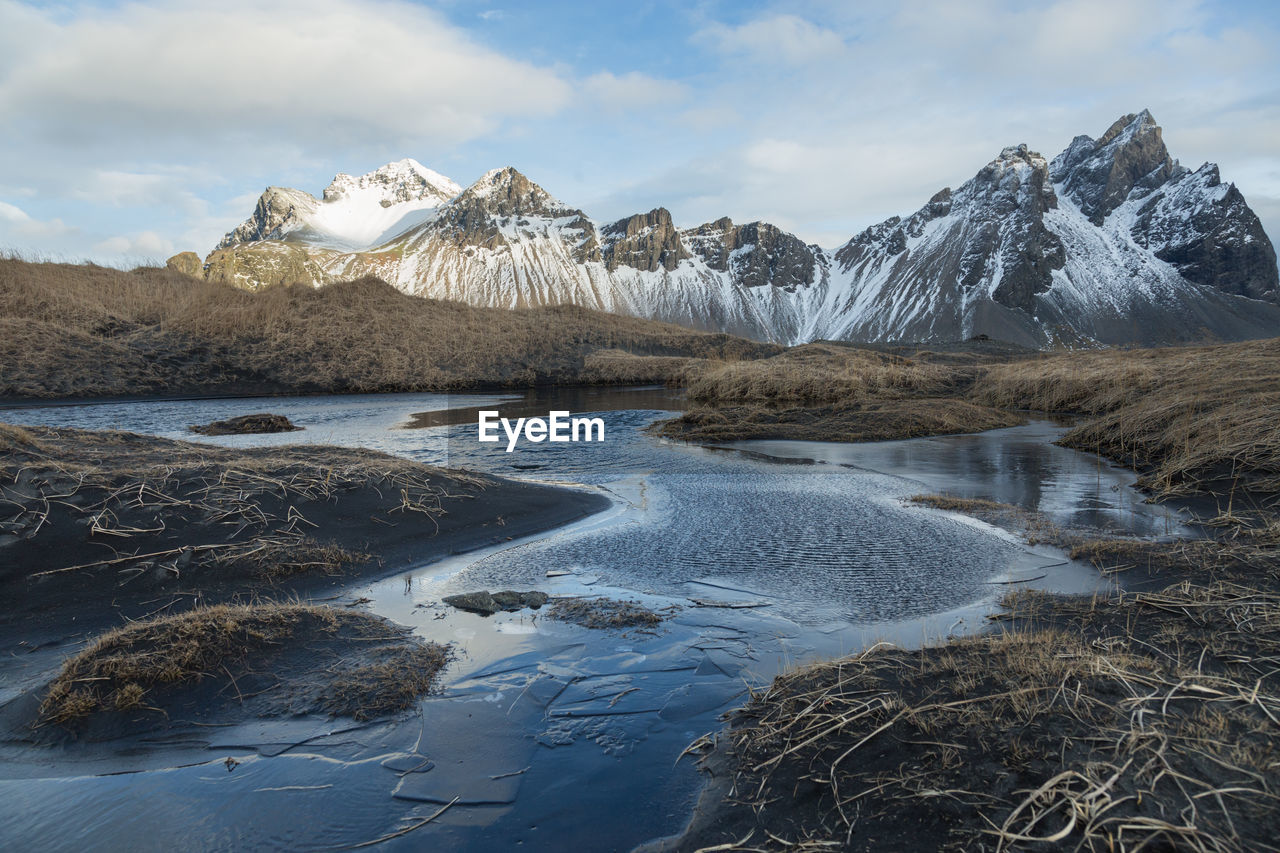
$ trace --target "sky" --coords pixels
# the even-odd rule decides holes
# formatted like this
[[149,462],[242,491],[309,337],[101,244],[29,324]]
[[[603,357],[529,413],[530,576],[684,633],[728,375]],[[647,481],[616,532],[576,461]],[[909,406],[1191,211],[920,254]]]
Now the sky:
[[728,216],[739,222],[766,220],[830,249],[887,216],[912,213],[942,186],[959,186],[1007,145],[1026,143],[1051,158],[1080,133],[1098,137],[1117,117],[1149,107],[1173,156],[1192,168],[1210,160],[1241,190],[1275,240],[1280,229],[1280,3],[1130,0],[849,2],[749,0],[621,3],[367,0],[184,0],[45,4],[0,0],[0,248],[26,257],[132,266],[189,249],[203,255],[249,214],[266,185],[291,186],[319,195],[337,172],[360,174],[409,156],[467,186],[490,168],[512,165],[556,196],[602,223],[664,205],[682,227]]

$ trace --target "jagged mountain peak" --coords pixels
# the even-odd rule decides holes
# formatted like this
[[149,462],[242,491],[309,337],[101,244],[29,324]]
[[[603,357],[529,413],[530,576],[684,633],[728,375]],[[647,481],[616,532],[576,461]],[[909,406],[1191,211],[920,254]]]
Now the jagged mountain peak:
[[1149,191],[1178,174],[1181,168],[1170,156],[1162,137],[1162,129],[1146,109],[1138,113],[1121,117],[1096,141],[1087,136],[1077,136],[1063,153],[1054,159],[1050,168],[1054,183],[1061,185],[1064,192],[1094,224],[1099,225],[1135,192]]
[[1039,153],[1030,149],[1026,143],[1006,147],[994,158],[969,182],[961,186],[960,191],[964,191],[975,183],[1009,180],[1019,183],[1028,179],[1030,175],[1037,173],[1047,175],[1049,171],[1049,161]]
[[491,170],[438,210],[438,216],[426,227],[406,236],[411,241],[430,241],[432,234],[446,234],[453,245],[467,245],[493,251],[531,241],[544,241],[545,246],[560,243],[576,264],[601,260],[601,248],[594,224],[580,211],[561,202],[513,167],[508,166]]
[[322,195],[324,202],[336,202],[358,191],[369,191],[378,196],[377,201],[384,206],[412,201],[430,201],[437,205],[460,193],[461,188],[456,182],[409,157],[386,164],[359,177],[339,172]]
[[217,247],[223,249],[239,244],[271,240],[310,243],[343,250],[368,248],[424,221],[433,209],[457,194],[461,189],[455,182],[407,157],[359,176],[338,172],[319,199],[302,190],[272,186],[263,192],[251,217],[224,237]]
[[1025,142],[1017,145],[1004,147],[998,156],[992,161],[992,165],[1004,167],[1015,167],[1023,165],[1033,168],[1044,162],[1044,158],[1037,152],[1031,151]]
[[1018,206],[1029,204],[1041,210],[1054,208],[1057,202],[1049,176],[1049,162],[1039,153],[1032,150],[1025,144],[1005,148],[976,175],[953,194],[944,191],[937,194],[926,207],[950,210],[968,205],[993,204],[997,206],[996,214],[1003,215]]
[[1207,162],[1194,172],[1180,165],[1167,151],[1160,126],[1148,110],[1118,118],[1098,141],[1079,136],[1052,162],[1051,171],[1055,183],[1094,225],[1111,227],[1117,235],[1147,249],[1188,280],[1230,294],[1271,301],[1280,299],[1280,281],[1274,249],[1259,221],[1235,185],[1222,183],[1217,165]]
[[[726,217],[681,230],[663,206],[601,224],[562,203],[513,167],[496,168],[434,208],[423,198],[380,207],[391,187],[420,192],[423,182],[438,184],[415,160],[391,163],[362,178],[340,177],[341,198],[321,202],[301,191],[272,187],[261,199],[245,244],[211,254],[206,274],[247,284],[308,278],[319,283],[375,274],[409,293],[504,307],[568,303],[789,343],[825,338],[865,341],[952,341],[980,334],[1033,346],[1235,339],[1280,334],[1275,252],[1243,197],[1210,163],[1191,173],[1170,157],[1155,119],[1145,110],[1113,121],[1098,139],[1081,134],[1051,162],[1026,144],[1007,146],[956,189],[944,189],[906,218],[894,216],[859,233],[832,255],[767,222],[737,223]],[[396,220],[379,239],[350,249],[334,245],[331,215],[362,193],[379,200],[371,212]]]
[[222,249],[237,244],[268,240],[281,240],[300,227],[314,215],[320,202],[308,192],[285,187],[268,186],[260,196],[250,217],[223,237],[217,248]]
[[546,199],[552,196],[514,167],[506,166],[489,170],[471,185],[465,189],[463,194],[471,198],[486,198],[492,196],[506,196],[512,194],[533,196]]
[[558,217],[568,215],[581,215],[580,211],[569,207],[513,167],[507,166],[488,171],[449,203],[450,208],[472,210],[479,214],[498,217],[531,216]]
[[730,273],[745,288],[759,288],[768,285],[789,292],[812,285],[820,278],[828,263],[825,254],[817,246],[806,244],[798,237],[770,223],[757,221],[736,226],[728,216],[681,232],[690,249],[711,269]]
[[643,214],[635,214],[604,226],[600,229],[603,258],[608,270],[613,271],[622,265],[649,272],[660,269],[675,270],[680,262],[691,257],[685,246],[668,210],[660,206]]
[[1148,109],[1145,108],[1138,113],[1125,115],[1117,119],[1099,139],[1096,144],[1103,146],[1107,145],[1123,135],[1129,140],[1142,133],[1153,131],[1159,132],[1161,129]]

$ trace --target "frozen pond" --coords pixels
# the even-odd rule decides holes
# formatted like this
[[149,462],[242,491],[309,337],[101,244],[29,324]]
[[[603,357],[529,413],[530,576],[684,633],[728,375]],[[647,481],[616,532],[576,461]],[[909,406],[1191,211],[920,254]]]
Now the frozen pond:
[[[48,751],[7,745],[0,789],[0,838],[42,838],[50,849],[81,849],[89,844],[159,850],[202,842],[209,848],[322,849],[358,844],[396,832],[459,799],[432,823],[386,843],[391,848],[623,849],[682,828],[701,784],[690,760],[672,765],[692,739],[722,726],[717,715],[740,701],[744,690],[796,662],[858,650],[879,638],[910,645],[978,627],[1011,580],[1067,592],[1088,592],[1101,583],[1093,570],[979,522],[903,502],[912,493],[941,492],[1000,500],[1043,512],[1060,524],[1160,536],[1185,533],[1177,517],[1141,502],[1129,474],[1091,456],[1051,445],[1063,429],[1043,422],[977,435],[855,445],[804,442],[749,442],[715,449],[665,442],[644,429],[683,403],[663,389],[585,389],[521,395],[394,395],[100,404],[0,410],[0,420],[28,424],[123,429],[192,440],[188,425],[262,410],[287,415],[306,432],[198,439],[220,444],[330,443],[374,448],[428,462],[604,491],[613,509],[542,536],[448,559],[381,582],[354,585],[348,596],[432,639],[454,642],[462,655],[447,672],[446,695],[425,699],[417,715],[366,725],[312,718],[255,722],[226,730],[181,732],[160,743],[94,744]],[[479,588],[541,588],[552,594],[634,597],[677,614],[656,633],[607,634],[517,613],[486,619],[436,605],[442,595]],[[493,407],[512,417],[561,409],[605,418],[606,440],[590,444],[522,444],[514,453],[476,440],[475,411]],[[698,606],[697,602],[759,604],[744,609]]]

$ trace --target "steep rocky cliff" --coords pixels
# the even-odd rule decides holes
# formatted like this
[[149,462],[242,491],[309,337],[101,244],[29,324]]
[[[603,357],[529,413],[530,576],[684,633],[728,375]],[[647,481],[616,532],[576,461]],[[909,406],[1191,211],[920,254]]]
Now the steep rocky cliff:
[[1280,335],[1276,252],[1236,186],[1222,181],[1213,163],[1190,171],[1171,157],[1152,115],[1144,111],[1116,120],[1098,139],[1080,135],[1051,162],[1025,145],[1009,146],[957,189],[942,189],[915,213],[874,224],[831,253],[767,222],[736,224],[727,217],[682,231],[664,207],[602,225],[557,199],[512,167],[491,171],[466,189],[411,160],[400,161],[358,178],[340,174],[320,198],[275,186],[265,191],[250,219],[229,233],[205,262],[206,275],[250,287],[281,281],[327,282],[373,273],[406,292],[501,307],[567,303],[788,343],[817,339],[946,341],[983,334],[1032,346],[1155,343]]

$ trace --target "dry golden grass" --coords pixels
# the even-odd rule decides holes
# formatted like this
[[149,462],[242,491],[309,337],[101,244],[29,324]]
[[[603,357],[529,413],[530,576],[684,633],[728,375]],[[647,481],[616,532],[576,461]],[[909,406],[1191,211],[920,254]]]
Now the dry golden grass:
[[143,268],[130,272],[88,265],[33,263],[0,258],[0,396],[89,396],[168,393],[218,389],[363,392],[398,390],[431,390],[580,382],[586,357],[601,350],[621,350],[638,355],[733,359],[776,353],[779,348],[722,335],[567,306],[514,310],[476,308],[458,303],[407,296],[375,278],[317,288],[279,285],[254,293],[160,269]]
[[904,399],[874,399],[846,404],[801,406],[794,404],[701,405],[688,410],[676,418],[656,424],[654,430],[660,435],[685,441],[713,442],[760,439],[861,442],[974,432],[1015,426],[1026,422],[1022,416],[964,400],[944,398],[908,398]]
[[775,357],[741,363],[711,364],[687,377],[688,396],[693,400],[718,403],[763,403],[846,404],[865,400],[920,396],[944,396],[965,386],[972,378],[972,370],[964,366],[935,363],[867,349],[824,343],[797,346]]
[[1064,437],[1065,445],[1102,454],[1145,472],[1143,483],[1161,493],[1217,492],[1226,495],[1236,486],[1263,492],[1280,492],[1280,338],[1219,346],[1058,354],[989,366],[975,385],[973,397],[992,406],[1087,414],[1089,418]]
[[334,503],[352,494],[386,495],[383,512],[439,519],[445,497],[484,488],[482,481],[464,472],[431,468],[402,458],[360,449],[298,445],[276,448],[229,449],[120,432],[34,427],[23,429],[0,424],[0,495],[6,507],[2,530],[52,548],[67,535],[51,518],[69,518],[77,531],[111,541],[116,549],[98,561],[44,570],[28,569],[34,577],[77,571],[143,572],[147,566],[160,566],[179,578],[187,570],[199,576],[202,567],[214,570],[214,579],[229,570],[272,581],[304,572],[335,575],[348,565],[367,562],[372,556],[316,540],[316,525],[296,508],[302,504]]
[[[826,343],[797,347],[777,356],[733,363],[699,362],[685,367],[689,397],[714,409],[692,411],[672,425],[670,435],[708,440],[761,437],[759,425],[770,418],[801,422],[799,415],[781,416],[786,408],[800,406],[816,414],[874,404],[905,408],[908,424],[895,434],[847,429],[838,419],[826,418],[802,437],[822,438],[813,432],[825,430],[830,440],[861,440],[986,429],[1003,425],[978,412],[1029,410],[1085,416],[1061,441],[1064,445],[1101,454],[1143,472],[1142,484],[1161,494],[1195,493],[1220,495],[1229,515],[1233,492],[1280,493],[1280,339],[1211,346],[1041,354],[966,354],[961,358],[923,351],[905,355]],[[933,402],[942,399],[975,407],[947,420]]]
[[[1141,618],[1161,621],[1141,641],[1098,630],[1092,635],[1052,628],[954,640],[938,648],[910,652],[881,645],[863,654],[797,670],[755,694],[732,730],[735,801],[755,812],[753,842],[719,849],[840,849],[1039,850],[1137,851],[1144,848],[1207,851],[1275,850],[1271,821],[1280,803],[1280,769],[1273,738],[1280,702],[1273,682],[1236,663],[1242,648],[1275,653],[1280,625],[1280,598],[1245,588],[1182,588],[1135,599],[1107,616],[1112,623]],[[1185,610],[1195,619],[1235,617],[1236,634],[1200,648],[1193,641],[1170,647],[1166,639],[1184,635]],[[1105,609],[1085,599],[1078,608]]]
[[[384,619],[364,613],[303,604],[264,603],[249,605],[218,605],[137,622],[108,632],[65,662],[40,707],[40,724],[66,724],[100,712],[142,709],[163,712],[163,708],[148,705],[157,690],[196,683],[208,678],[227,680],[234,689],[237,674],[252,666],[272,667],[273,659],[292,645],[353,639],[358,647],[350,662],[328,671],[319,704],[326,710],[363,719],[409,707],[415,698],[428,690],[449,656],[446,648],[420,642]],[[358,644],[372,639],[391,643],[373,649]],[[292,648],[292,652],[307,655],[307,649]]]
[[24,450],[42,452],[42,447],[30,431],[22,427],[5,423],[0,423],[0,452],[4,452]]
[[690,375],[697,375],[710,364],[721,364],[701,358],[678,356],[639,356],[620,350],[601,350],[587,356],[579,378],[584,384],[623,385],[664,384],[682,387]]

